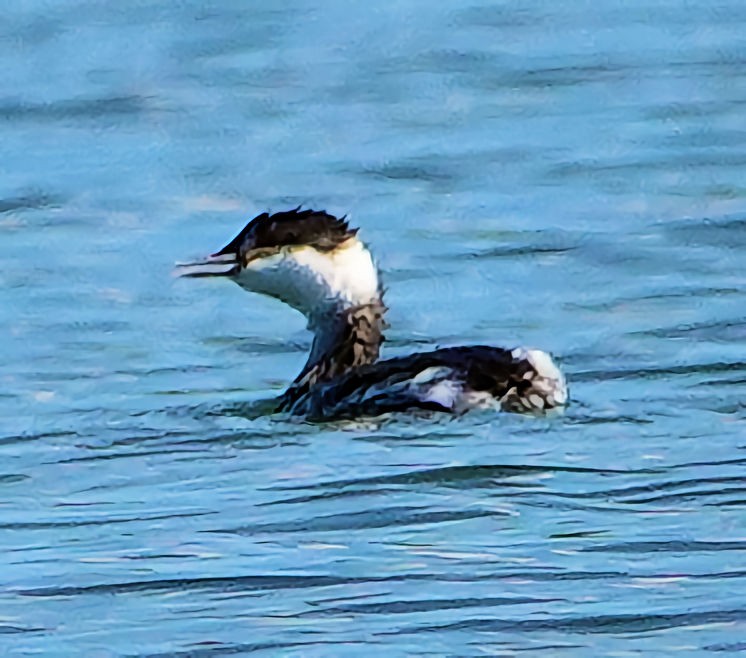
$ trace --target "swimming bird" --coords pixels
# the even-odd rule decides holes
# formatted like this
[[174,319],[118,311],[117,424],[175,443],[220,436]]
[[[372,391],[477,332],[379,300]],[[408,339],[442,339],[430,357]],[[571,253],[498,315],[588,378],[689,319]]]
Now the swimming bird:
[[566,405],[568,395],[564,377],[548,353],[520,347],[511,349],[481,345],[450,347],[379,360],[385,330],[383,294],[378,269],[368,248],[346,220],[322,211],[296,209],[256,216],[224,247],[202,261],[179,265],[176,274],[189,277],[228,277],[248,291],[276,298],[304,314],[314,338],[306,364],[284,393],[278,398],[276,410],[315,421],[372,416],[401,411],[424,410],[459,414],[474,408],[491,408],[517,412],[541,412]]

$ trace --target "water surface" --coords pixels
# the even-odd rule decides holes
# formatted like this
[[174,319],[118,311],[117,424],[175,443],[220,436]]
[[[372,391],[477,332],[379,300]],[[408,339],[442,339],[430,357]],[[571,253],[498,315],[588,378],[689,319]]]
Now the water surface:
[[[469,656],[732,655],[746,650],[746,450],[746,257],[746,128],[746,11],[742,3],[632,2],[398,2],[382,7],[333,2],[139,2],[124,4],[8,2],[0,30],[4,83],[0,97],[0,464],[0,643],[3,655],[118,656],[328,655]],[[398,417],[375,423],[312,425],[263,416],[257,403],[278,393],[300,368],[310,343],[301,318],[272,301],[246,294],[227,282],[173,280],[171,263],[220,248],[254,213],[300,204],[349,215],[381,263],[390,309],[387,355],[463,343],[539,346],[557,355],[571,382],[572,404],[563,418],[541,419],[478,413],[454,420]]]

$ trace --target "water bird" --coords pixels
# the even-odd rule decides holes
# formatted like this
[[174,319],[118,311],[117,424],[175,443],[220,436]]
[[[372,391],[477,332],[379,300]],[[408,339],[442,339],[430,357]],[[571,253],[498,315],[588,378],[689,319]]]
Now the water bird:
[[565,378],[548,352],[520,347],[511,349],[482,345],[450,347],[379,360],[385,325],[382,282],[371,252],[345,220],[325,212],[298,208],[289,211],[258,214],[224,247],[201,261],[177,265],[177,275],[189,277],[228,277],[248,291],[276,298],[304,314],[314,338],[306,364],[284,393],[277,400],[276,411],[317,421],[375,416],[395,412],[422,410],[460,414],[474,408],[491,408],[515,412],[540,412],[565,406],[568,397]]

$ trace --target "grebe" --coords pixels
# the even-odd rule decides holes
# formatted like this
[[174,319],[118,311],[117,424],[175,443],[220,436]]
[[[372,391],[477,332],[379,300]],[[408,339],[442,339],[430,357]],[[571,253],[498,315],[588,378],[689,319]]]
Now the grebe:
[[201,262],[178,265],[179,276],[195,277],[214,276],[229,277],[246,290],[277,298],[304,314],[314,335],[310,356],[302,370],[277,402],[277,410],[316,421],[378,415],[390,412],[421,409],[458,414],[473,408],[491,407],[516,412],[538,412],[566,405],[567,389],[563,376],[547,352],[524,348],[506,349],[489,346],[450,347],[378,361],[383,339],[385,305],[378,272],[370,252],[344,220],[321,211],[299,209],[257,216],[227,245]]

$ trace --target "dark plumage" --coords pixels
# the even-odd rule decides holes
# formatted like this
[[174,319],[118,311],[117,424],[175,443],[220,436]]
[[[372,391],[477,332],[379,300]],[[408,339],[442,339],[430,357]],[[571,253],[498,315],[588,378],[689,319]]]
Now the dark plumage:
[[225,247],[204,261],[182,266],[183,276],[229,276],[245,289],[282,300],[306,315],[315,337],[307,363],[279,400],[277,410],[315,420],[359,417],[413,409],[459,413],[469,409],[490,407],[522,412],[535,412],[564,406],[568,398],[564,377],[548,354],[539,350],[476,346],[445,348],[379,361],[379,354],[383,336],[385,310],[378,272],[370,253],[346,222],[323,211],[296,209],[285,212],[258,215]]
[[380,302],[363,305],[344,310],[334,317],[327,331],[322,335],[317,337],[315,342],[320,343],[318,353],[313,348],[311,356],[303,369],[280,399],[278,410],[288,411],[318,383],[333,380],[341,375],[377,361],[381,345],[384,341],[383,331],[386,325],[383,316],[387,308]]
[[[517,355],[506,349],[490,346],[458,346],[398,357],[366,364],[318,382],[304,391],[290,387],[283,397],[279,410],[305,416],[312,420],[334,417],[349,418],[415,409],[448,412],[459,411],[456,399],[465,392],[475,396],[486,396],[500,402],[503,409],[520,412],[532,410],[532,406],[527,400],[544,377],[524,354]],[[439,393],[435,387],[444,383],[447,388]]]
[[344,217],[338,218],[324,211],[302,210],[300,208],[271,214],[265,212],[252,219],[232,241],[214,255],[236,254],[240,257],[252,250],[277,248],[293,245],[309,245],[323,252],[332,250],[356,234],[357,229],[350,229]]

